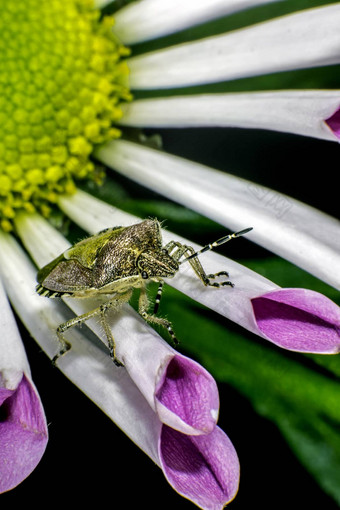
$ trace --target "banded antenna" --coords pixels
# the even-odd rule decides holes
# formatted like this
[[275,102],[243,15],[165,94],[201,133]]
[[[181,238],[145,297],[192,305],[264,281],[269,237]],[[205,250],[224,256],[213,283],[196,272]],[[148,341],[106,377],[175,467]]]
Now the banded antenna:
[[213,249],[231,240],[239,237],[247,233],[253,229],[253,227],[249,227],[241,231],[231,234],[225,236],[212,243],[205,246],[201,249],[192,254],[188,257],[179,262],[179,264],[181,264],[193,258],[198,256],[200,254]]

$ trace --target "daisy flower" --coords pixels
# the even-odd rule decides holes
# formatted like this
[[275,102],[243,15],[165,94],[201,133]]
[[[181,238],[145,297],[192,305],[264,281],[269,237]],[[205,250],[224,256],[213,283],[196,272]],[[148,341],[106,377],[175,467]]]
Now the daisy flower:
[[[208,161],[219,142],[207,138],[208,131],[239,138],[266,130],[262,145],[274,135],[307,143],[321,144],[329,154],[340,137],[340,92],[329,78],[339,61],[339,2],[303,9],[288,2],[237,0],[190,1],[140,0],[122,6],[117,2],[83,0],[21,1],[1,4],[0,131],[0,297],[1,301],[0,372],[1,419],[0,488],[3,493],[17,486],[39,465],[25,485],[42,484],[47,432],[43,401],[49,421],[61,398],[64,410],[66,395],[76,385],[111,420],[90,425],[91,410],[81,413],[74,401],[64,414],[59,450],[66,453],[48,469],[50,489],[84,494],[84,477],[77,483],[71,469],[82,469],[79,456],[83,455],[89,483],[113,483],[109,490],[116,503],[132,506],[133,496],[158,506],[157,470],[145,477],[131,461],[137,457],[107,423],[112,420],[160,469],[174,491],[183,496],[183,509],[194,504],[205,510],[219,510],[234,499],[239,487],[239,458],[228,432],[242,457],[250,446],[270,464],[268,447],[256,447],[257,423],[239,433],[237,424],[248,420],[244,397],[252,403],[252,420],[271,419],[305,468],[328,495],[338,502],[340,495],[336,478],[340,455],[336,426],[340,419],[337,403],[339,369],[337,354],[340,348],[340,312],[334,290],[340,286],[340,230],[329,199],[325,212],[305,203],[296,192],[281,193],[274,185],[278,176],[258,179],[254,172],[242,173],[242,158],[235,160],[232,174],[224,165],[232,154],[232,145],[222,143],[223,164]],[[147,324],[137,312],[153,320],[134,299],[106,313],[106,321],[86,320],[86,327],[72,327],[64,333],[72,349],[56,360],[57,371],[48,363],[42,375],[39,367],[45,363],[28,340],[30,368],[7,296],[18,319],[50,360],[58,355],[57,328],[75,316],[87,316],[93,309],[102,317],[103,300],[96,296],[82,301],[58,294],[59,299],[49,299],[35,292],[37,270],[62,254],[67,265],[71,245],[85,236],[119,225],[138,225],[145,218],[166,246],[190,246],[198,255],[212,285],[202,285],[184,251],[173,279],[166,279],[167,286],[156,321],[182,340],[177,351],[169,343],[169,334]],[[231,252],[243,248],[252,255],[241,264],[211,250],[229,240],[227,232],[250,228],[254,228],[228,248]],[[299,173],[307,184],[313,177],[296,155],[289,155],[292,175]],[[94,469],[89,450],[101,441],[105,466]],[[142,272],[159,305],[162,286],[153,288],[152,276]],[[124,367],[113,365],[107,342],[113,335],[116,359]],[[252,494],[257,484],[246,474],[243,489]],[[263,151],[260,160],[271,160],[280,169],[283,163]],[[214,377],[228,388],[221,401]],[[189,143],[200,129],[204,131],[199,145]],[[254,145],[249,144],[244,154],[254,157]],[[121,489],[126,464],[126,487]],[[162,248],[155,244],[153,256]],[[174,138],[180,144],[173,150]]]

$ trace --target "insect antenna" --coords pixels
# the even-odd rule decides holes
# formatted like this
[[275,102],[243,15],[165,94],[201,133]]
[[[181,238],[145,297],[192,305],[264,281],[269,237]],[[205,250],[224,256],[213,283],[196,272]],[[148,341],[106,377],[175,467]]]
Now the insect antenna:
[[181,264],[193,258],[198,256],[200,254],[213,249],[231,240],[239,237],[247,233],[253,229],[253,227],[250,227],[238,232],[231,234],[225,236],[212,243],[205,246],[201,249],[192,254],[188,257],[187,257],[178,263]]

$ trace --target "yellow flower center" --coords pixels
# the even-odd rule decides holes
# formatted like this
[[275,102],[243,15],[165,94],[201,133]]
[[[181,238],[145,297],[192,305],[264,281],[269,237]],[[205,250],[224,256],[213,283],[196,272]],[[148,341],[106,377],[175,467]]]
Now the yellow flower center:
[[121,132],[113,125],[122,115],[120,103],[131,98],[127,85],[127,66],[122,59],[129,51],[121,45],[112,32],[113,19],[109,17],[100,18],[100,12],[94,9],[92,0],[0,0],[0,227],[5,230],[11,230],[13,218],[18,210],[38,211],[47,216],[59,194],[73,193],[76,179],[90,178],[98,180],[100,176],[90,158],[94,146],[119,136]]

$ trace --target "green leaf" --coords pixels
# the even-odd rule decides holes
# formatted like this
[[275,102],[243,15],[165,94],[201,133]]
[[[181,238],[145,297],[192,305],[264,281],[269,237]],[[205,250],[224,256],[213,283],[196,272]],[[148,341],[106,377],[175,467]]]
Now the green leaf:
[[319,482],[324,491],[333,497],[338,504],[340,504],[339,475],[340,456],[339,437],[339,422],[333,424],[327,423],[327,417],[320,417],[314,414],[310,415],[309,420],[307,415],[295,415],[285,422],[283,418],[279,425],[283,434],[293,450],[310,472]]

